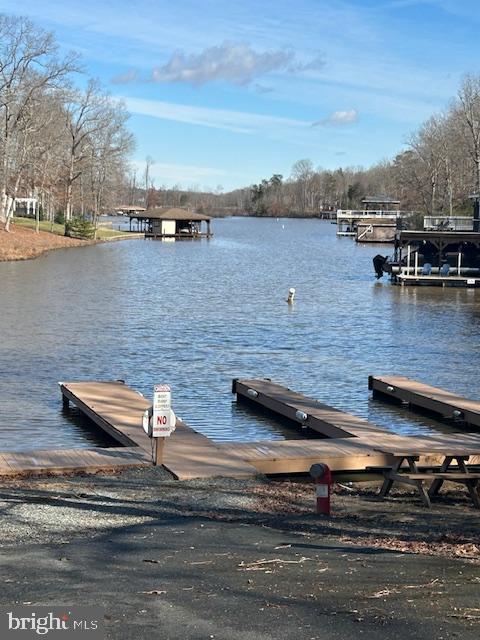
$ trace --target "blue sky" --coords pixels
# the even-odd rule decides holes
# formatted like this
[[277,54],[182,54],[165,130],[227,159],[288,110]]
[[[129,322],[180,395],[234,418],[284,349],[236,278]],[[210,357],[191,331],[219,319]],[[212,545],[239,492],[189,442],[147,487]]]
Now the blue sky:
[[156,161],[151,170],[157,187],[176,184],[214,189],[222,185],[225,190],[245,186],[278,172],[289,177],[293,162],[309,157],[316,167],[368,166],[400,151],[410,133],[430,115],[443,109],[457,90],[463,74],[480,72],[478,41],[480,14],[477,0],[201,0],[81,0],[0,0],[1,12],[26,15],[41,26],[54,32],[62,48],[80,51],[87,74],[100,79],[112,95],[123,98],[131,114],[130,126],[138,141],[133,160],[141,172],[147,155]]

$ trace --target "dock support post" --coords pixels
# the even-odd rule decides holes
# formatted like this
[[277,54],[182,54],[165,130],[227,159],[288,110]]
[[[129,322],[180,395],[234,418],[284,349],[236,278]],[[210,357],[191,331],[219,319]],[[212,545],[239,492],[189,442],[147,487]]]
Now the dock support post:
[[153,463],[155,467],[163,464],[163,459],[165,442],[166,438],[164,437],[155,438],[154,459]]

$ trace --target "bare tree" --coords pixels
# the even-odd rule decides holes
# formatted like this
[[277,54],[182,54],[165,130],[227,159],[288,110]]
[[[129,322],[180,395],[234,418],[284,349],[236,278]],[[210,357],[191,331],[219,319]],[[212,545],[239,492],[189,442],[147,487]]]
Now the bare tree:
[[73,213],[73,186],[89,165],[89,161],[95,153],[93,149],[95,137],[101,137],[110,125],[111,107],[110,97],[101,91],[98,81],[90,80],[85,91],[70,91],[66,103],[65,125],[69,141],[68,151],[66,155],[65,190],[65,221],[71,220]]
[[10,192],[11,165],[15,139],[35,101],[41,93],[47,90],[55,91],[69,73],[77,69],[77,55],[71,54],[61,60],[57,58],[57,46],[51,34],[37,27],[26,18],[0,15],[0,133],[1,137],[0,154],[0,219],[8,232],[12,212],[13,198]]
[[126,130],[125,125],[128,115],[122,105],[111,100],[104,107],[102,118],[103,126],[98,126],[95,131],[90,134],[89,141],[90,157],[88,158],[90,191],[91,197],[90,207],[92,212],[92,219],[96,230],[99,215],[104,212],[106,206],[113,206],[111,195],[118,178],[124,175],[127,161],[127,155],[132,151],[134,144],[132,135]]
[[149,209],[149,200],[148,198],[149,190],[154,187],[150,177],[150,167],[154,164],[154,160],[151,156],[147,156],[145,162],[144,178],[145,190],[145,207]]
[[480,193],[480,76],[474,76],[470,75],[465,77],[458,93],[458,103],[452,108],[452,113],[458,118],[459,130],[464,140],[466,147],[474,163],[474,173],[473,188],[476,193]]

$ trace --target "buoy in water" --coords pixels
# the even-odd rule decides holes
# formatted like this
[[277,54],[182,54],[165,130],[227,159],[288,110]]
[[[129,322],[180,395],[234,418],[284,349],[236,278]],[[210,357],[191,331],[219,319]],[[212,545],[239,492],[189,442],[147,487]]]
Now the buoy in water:
[[287,303],[289,304],[293,304],[296,290],[294,289],[296,288],[291,287],[289,290],[288,294]]

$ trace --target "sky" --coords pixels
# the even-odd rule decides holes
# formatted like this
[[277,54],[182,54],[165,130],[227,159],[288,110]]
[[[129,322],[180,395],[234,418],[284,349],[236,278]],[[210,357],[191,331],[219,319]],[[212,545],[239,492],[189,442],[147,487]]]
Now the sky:
[[480,73],[480,56],[477,45],[480,22],[479,0],[231,0],[23,0],[0,0],[0,12],[27,16],[39,26],[54,33],[63,51],[74,50],[81,54],[86,75],[76,81],[82,85],[88,76],[98,78],[111,95],[124,101],[131,115],[129,126],[138,141],[131,162],[141,176],[148,156],[155,162],[150,170],[156,187],[174,186],[226,191],[255,183],[276,173],[288,178],[295,162],[308,157],[316,168],[334,169],[339,166],[368,166],[392,157],[403,149],[410,135],[425,119],[447,107],[465,73]]

